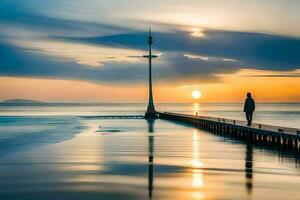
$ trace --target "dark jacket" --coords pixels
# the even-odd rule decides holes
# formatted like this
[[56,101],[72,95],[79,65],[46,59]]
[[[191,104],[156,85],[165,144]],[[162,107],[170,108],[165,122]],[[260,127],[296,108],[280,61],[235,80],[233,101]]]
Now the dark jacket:
[[254,112],[255,108],[255,103],[253,99],[254,98],[248,97],[247,97],[245,101],[244,108],[244,112]]

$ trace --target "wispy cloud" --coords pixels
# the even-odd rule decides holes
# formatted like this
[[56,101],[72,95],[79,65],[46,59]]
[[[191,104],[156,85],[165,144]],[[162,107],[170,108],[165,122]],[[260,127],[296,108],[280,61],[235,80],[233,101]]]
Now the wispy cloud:
[[208,57],[199,55],[188,54],[184,54],[184,56],[190,59],[192,59],[206,61],[209,59]]

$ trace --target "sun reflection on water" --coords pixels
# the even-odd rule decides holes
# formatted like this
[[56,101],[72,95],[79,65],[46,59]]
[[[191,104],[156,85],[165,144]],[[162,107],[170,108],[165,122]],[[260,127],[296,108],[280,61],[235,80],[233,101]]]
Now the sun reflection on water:
[[193,172],[192,170],[193,176],[193,180],[192,184],[195,190],[193,191],[192,196],[195,199],[204,199],[205,197],[204,193],[200,190],[202,190],[204,186],[203,173],[201,167],[203,167],[203,164],[200,159],[199,142],[200,136],[199,138],[199,133],[196,129],[193,133],[193,158],[192,162]]
[[198,115],[200,111],[200,104],[199,103],[194,103],[193,106],[192,110],[193,108],[193,113],[194,115]]

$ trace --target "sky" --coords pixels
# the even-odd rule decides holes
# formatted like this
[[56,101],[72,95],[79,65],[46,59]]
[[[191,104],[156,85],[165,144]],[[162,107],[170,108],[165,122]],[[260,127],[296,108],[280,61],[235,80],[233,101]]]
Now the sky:
[[[11,99],[30,99],[57,102],[147,102],[148,64],[142,55],[147,54],[147,28],[152,28],[154,42],[152,51],[159,56],[153,61],[154,97],[156,102],[243,102],[246,92],[251,92],[258,102],[300,102],[300,15],[298,11],[300,1],[288,0],[184,0],[154,0],[150,1],[136,0],[24,0],[0,0],[0,100]],[[195,89],[201,91],[202,97],[198,100],[192,99],[191,94]]]

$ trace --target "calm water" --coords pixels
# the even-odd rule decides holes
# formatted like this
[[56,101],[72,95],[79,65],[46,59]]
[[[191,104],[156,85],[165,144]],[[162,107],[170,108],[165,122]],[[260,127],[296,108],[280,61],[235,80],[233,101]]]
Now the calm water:
[[[24,200],[43,199],[173,199],[299,199],[300,175],[299,163],[293,154],[284,154],[221,137],[184,125],[162,120],[149,121],[143,120],[104,120],[88,119],[77,117],[82,115],[127,114],[143,114],[144,104],[108,105],[61,107],[63,106],[37,107],[0,107],[0,199],[20,199]],[[256,121],[283,126],[299,127],[300,104],[260,104],[260,111],[256,113]],[[237,104],[184,105],[172,104],[161,104],[159,109],[176,112],[189,113],[199,112],[206,115],[242,119],[241,105]]]

